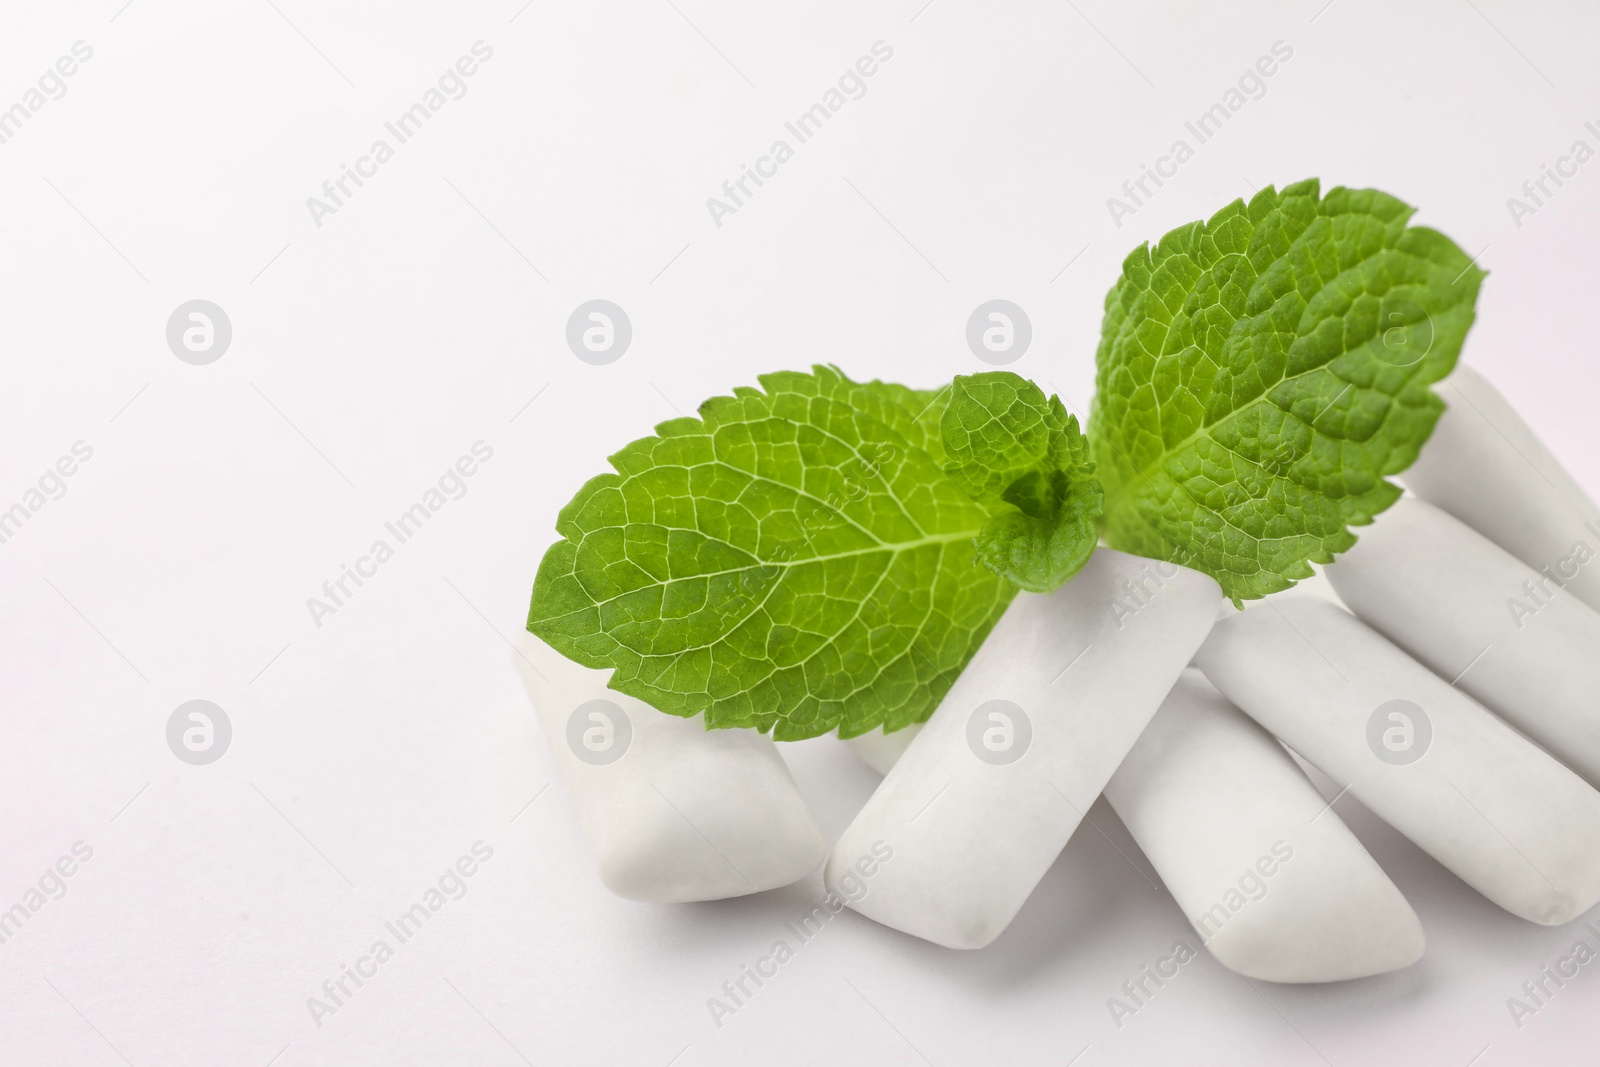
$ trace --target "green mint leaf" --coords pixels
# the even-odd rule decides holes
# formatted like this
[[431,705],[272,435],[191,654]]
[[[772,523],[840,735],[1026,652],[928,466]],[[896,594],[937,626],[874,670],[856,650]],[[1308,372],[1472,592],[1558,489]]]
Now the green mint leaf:
[[1068,414],[1057,396],[1047,398],[1035,383],[1003,370],[955,378],[941,421],[947,473],[978,502],[1004,505],[984,523],[975,540],[978,559],[985,567],[1030,592],[1051,592],[1072,577],[1088,559],[1098,542],[1095,521],[1101,510],[1102,492],[1089,457],[1089,447],[1074,416]]
[[558,516],[559,540],[545,553],[535,581],[527,629],[585,667],[614,669],[610,686],[674,715],[705,713],[708,727],[751,726],[784,739],[900,728],[929,717],[1017,590],[973,562],[971,543],[991,513],[944,475],[939,420],[948,392],[923,392],[881,382],[853,383],[834,368],[817,367],[810,373],[782,372],[700,406],[699,417],[674,419],[610,457],[615,471],[590,480]]
[[1320,198],[1316,179],[1226,206],[1209,220],[1179,228],[1126,257],[1121,278],[1107,295],[1089,435],[1106,494],[1103,533],[1112,547],[1197,568],[1214,576],[1235,603],[1285,589],[1356,542],[1348,526],[1368,523],[1401,494],[1387,478],[1410,466],[1444,407],[1429,387],[1451,371],[1470,325],[1483,272],[1451,240],[1431,229],[1406,226],[1414,209],[1381,191],[1337,188]]

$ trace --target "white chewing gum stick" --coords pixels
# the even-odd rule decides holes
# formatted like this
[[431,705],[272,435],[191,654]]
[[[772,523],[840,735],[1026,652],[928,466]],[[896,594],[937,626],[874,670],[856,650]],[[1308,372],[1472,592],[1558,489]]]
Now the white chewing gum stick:
[[1222,596],[1215,580],[1198,572],[1101,548],[1069,583],[1050,595],[1019,593],[939,707],[842,836],[825,869],[830,889],[879,843],[893,851],[850,907],[881,923],[951,948],[980,948],[1004,930],[1058,854],[1210,629]]
[[1567,922],[1600,901],[1600,794],[1559,762],[1346,611],[1319,599],[1278,595],[1218,623],[1194,661],[1227,698],[1361,800],[1369,808],[1483,895],[1518,916],[1547,925]]
[[1468,367],[1460,366],[1436,388],[1448,406],[1417,460],[1400,478],[1419,497],[1448,512],[1536,570],[1549,569],[1571,593],[1598,612],[1600,606],[1600,510],[1495,387]]
[[662,713],[638,700],[606,688],[609,672],[585,668],[559,655],[532,634],[522,634],[512,658],[521,675],[606,886],[620,897],[643,902],[666,903],[720,899],[786,886],[818,868],[827,846],[774,743],[765,735],[747,729],[704,730],[702,716],[687,719]]
[[1225,699],[1197,670],[1189,669],[1178,682],[1105,789],[1105,795],[1213,955],[1229,969],[1258,980],[1299,983],[1347,980],[1401,969],[1419,960],[1426,944],[1422,927],[1409,903],[1278,742]]
[[913,724],[887,735],[880,729],[843,740],[860,760],[880,775],[885,775],[905,751],[922,728],[922,724]]
[[1360,534],[1359,542],[1325,570],[1336,591],[1355,614],[1422,663],[1527,734],[1592,784],[1600,785],[1600,614],[1449,514],[1413,497],[1403,497]]

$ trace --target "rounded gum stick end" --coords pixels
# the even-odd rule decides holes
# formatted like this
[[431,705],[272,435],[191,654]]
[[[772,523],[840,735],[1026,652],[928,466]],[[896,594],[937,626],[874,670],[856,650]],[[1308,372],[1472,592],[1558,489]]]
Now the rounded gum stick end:
[[1358,958],[1326,962],[1309,967],[1304,957],[1294,951],[1296,941],[1281,934],[1227,939],[1226,930],[1205,944],[1212,955],[1227,968],[1250,979],[1285,984],[1318,984],[1359,979],[1397,971],[1417,963],[1425,953],[1426,937],[1418,918],[1406,905],[1404,915],[1397,911],[1391,916],[1398,924],[1383,941]]
[[[1278,921],[1230,922],[1205,943],[1213,955],[1231,970],[1251,978],[1286,984],[1307,984],[1349,980],[1392,972],[1416,963],[1424,953],[1427,941],[1421,922],[1406,898],[1370,858],[1370,871],[1364,872],[1365,883],[1336,898],[1325,898],[1316,884],[1283,885],[1291,895],[1276,898]],[[1264,906],[1274,906],[1270,894]]]
[[[903,912],[897,912],[892,922],[873,913],[871,893],[863,899],[855,902],[846,901],[849,908],[872,921],[901,933],[948,949],[967,951],[985,948],[992,944],[1009,925],[1011,918],[978,922],[957,920],[952,916],[920,916],[917,921],[907,922]],[[836,881],[835,861],[831,857],[825,872],[824,883],[828,891],[843,896]]]
[[[643,848],[619,849],[610,854],[597,856],[599,879],[613,895],[635,902],[655,904],[686,903],[728,899],[787,886],[816,870],[823,863],[827,845],[816,828],[794,827],[793,840],[773,844],[775,854],[782,853],[787,861],[760,873],[736,870],[726,858],[711,864],[684,861],[695,845],[706,847],[697,837],[692,843],[683,839],[681,820],[669,812],[657,820],[649,836],[650,844]],[[662,871],[678,867],[673,878],[663,878]]]
[[[629,799],[626,832],[610,834],[585,834],[595,858],[601,883],[618,897],[642,903],[681,903],[731,898],[786,886],[819,869],[828,849],[819,827],[792,784],[787,768],[770,740],[760,738],[756,764],[768,762],[780,768],[790,787],[719,810],[718,825],[703,832],[661,795],[660,788],[674,789],[667,779],[653,778],[652,787]],[[510,657],[538,714],[543,702],[573,699],[595,687],[598,673],[571,662],[530,633],[520,634]],[[727,750],[737,738],[709,736],[694,749],[709,768],[728,767],[727,760],[742,757]],[[703,733],[699,720],[665,716],[647,734]],[[620,704],[638,703],[604,688],[602,694]],[[567,777],[561,758],[556,759],[558,776]]]

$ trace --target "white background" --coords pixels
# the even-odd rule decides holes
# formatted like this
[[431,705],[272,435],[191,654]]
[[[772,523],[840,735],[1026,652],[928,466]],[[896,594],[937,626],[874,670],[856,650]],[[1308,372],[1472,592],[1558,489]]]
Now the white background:
[[[1016,369],[1087,405],[1101,300],[1129,249],[1264,185],[1311,177],[1394,192],[1490,269],[1465,357],[1495,381],[1592,493],[1600,487],[1594,420],[1593,278],[1600,235],[1600,161],[1587,166],[1519,229],[1505,202],[1600,119],[1596,11],[1485,0],[1389,5],[1352,0],[1227,5],[1209,13],[1108,3],[812,3],[777,12],[712,2],[358,4],[105,0],[6,6],[0,37],[0,108],[14,103],[79,39],[94,56],[0,151],[0,509],[12,505],[79,439],[94,456],[0,551],[0,908],[10,906],[79,839],[94,855],[0,952],[0,1061],[9,1064],[700,1064],[1525,1063],[1592,1048],[1600,975],[1586,970],[1519,1031],[1504,1002],[1578,936],[1521,922],[1484,901],[1346,798],[1337,806],[1415,905],[1430,935],[1428,956],[1404,973],[1332,987],[1253,986],[1202,956],[1118,1029],[1105,1002],[1191,930],[1103,803],[995,946],[960,955],[845,914],[720,1029],[705,1001],[821,897],[818,878],[752,899],[672,908],[625,903],[600,888],[549,760],[508,658],[557,509],[618,445],[762,372],[820,361],[925,387],[980,368],[962,334],[975,305],[1002,296],[1029,311],[1035,340]],[[478,839],[495,853],[450,905],[319,1029],[305,1004]],[[855,99],[719,229],[704,205],[879,39],[895,51]],[[319,629],[305,605],[479,439],[494,455],[454,500]],[[1120,230],[1105,204],[1280,39],[1294,58]],[[305,203],[479,39],[494,58],[319,229]],[[836,837],[875,784],[837,740],[817,739],[785,750],[826,832]],[[233,747],[212,766],[184,765],[165,746],[167,716],[194,697],[217,701],[233,720]],[[172,309],[194,297],[217,301],[233,321],[232,347],[209,367],[180,363],[163,336]],[[612,366],[580,363],[563,343],[567,315],[595,296],[627,309],[635,340]]]

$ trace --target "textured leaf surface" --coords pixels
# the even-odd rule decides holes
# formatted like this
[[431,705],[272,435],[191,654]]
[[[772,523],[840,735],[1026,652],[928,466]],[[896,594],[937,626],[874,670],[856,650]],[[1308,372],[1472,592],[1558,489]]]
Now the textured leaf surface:
[[1284,589],[1356,542],[1348,526],[1367,523],[1399,496],[1400,489],[1385,478],[1410,466],[1444,407],[1429,387],[1452,370],[1472,318],[1482,273],[1452,241],[1431,229],[1406,226],[1414,209],[1379,191],[1335,188],[1323,199],[1314,180],[1259,194],[1132,252],[1107,299],[1089,434],[1105,495],[1104,532],[1108,545],[1137,554],[1173,561],[1213,574],[1236,602]]
[[949,457],[945,471],[975,499],[1000,508],[985,523],[974,542],[981,564],[1032,593],[1057,589],[1084,565],[1099,540],[1095,520],[1101,511],[1102,495],[1089,454],[1088,442],[1057,396],[1046,398],[1039,386],[1013,373],[1000,371],[955,378],[941,422],[943,441]]
[[540,561],[527,628],[581,665],[614,669],[610,685],[663,711],[686,716],[705,710],[708,726],[753,726],[783,739],[901,727],[929,717],[1017,590],[973,561],[972,540],[991,514],[945,475],[938,419],[947,396],[879,382],[854,383],[831,367],[763,376],[760,390],[744,388],[701,405],[698,418],[674,419],[610,457],[615,471],[590,480],[558,516],[558,540]]

